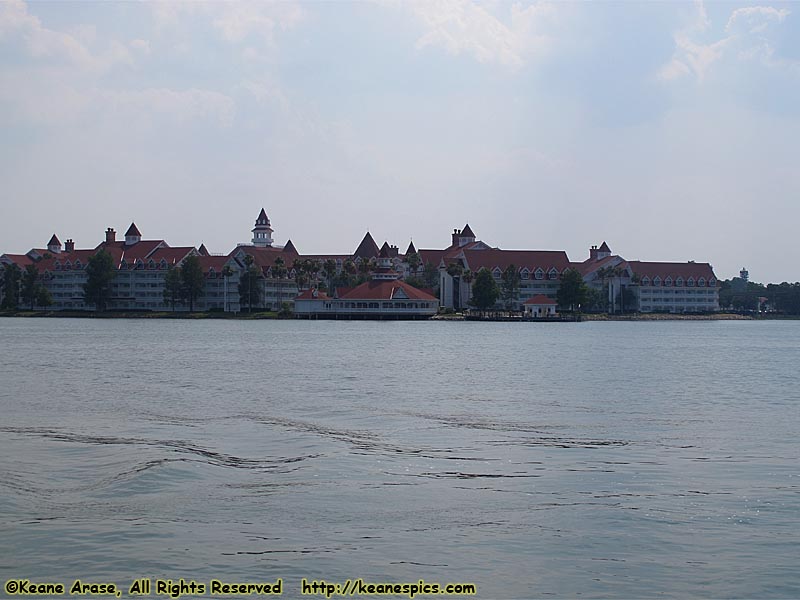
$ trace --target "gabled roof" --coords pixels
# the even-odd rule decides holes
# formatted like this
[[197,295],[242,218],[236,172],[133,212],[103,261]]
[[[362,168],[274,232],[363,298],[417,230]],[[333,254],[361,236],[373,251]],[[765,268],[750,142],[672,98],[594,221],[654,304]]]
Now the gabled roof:
[[285,253],[288,253],[299,254],[292,242],[291,240],[288,240],[282,251]]
[[472,231],[469,225],[470,224],[466,224],[461,233],[459,237],[469,237],[474,238],[476,237],[474,233]]
[[310,288],[305,290],[297,296],[296,296],[295,300],[326,300],[330,297],[324,292]]
[[[148,260],[152,260],[157,263],[163,260],[169,265],[177,265],[191,254],[192,254],[195,249],[194,247],[164,247],[162,248],[158,248],[146,258]],[[130,262],[127,251],[124,256],[126,261]]]
[[217,273],[221,273],[225,265],[235,261],[229,256],[199,256],[198,261],[204,273],[207,273],[212,267]]
[[556,301],[542,294],[538,294],[526,300],[523,304],[528,305],[555,305],[558,303]]
[[354,257],[369,258],[377,257],[379,253],[379,249],[377,245],[369,232],[367,232],[359,245],[353,255]]
[[11,254],[3,254],[0,258],[0,262],[7,264],[16,264],[18,267],[23,268],[30,264],[34,264],[35,261],[27,255]]
[[130,226],[124,235],[127,237],[130,236],[136,236],[141,237],[142,234],[140,232],[134,222],[132,222]]
[[606,252],[610,253],[611,251],[609,247],[605,241],[603,241],[603,242],[599,248],[598,251],[601,252]]
[[490,271],[497,267],[502,270],[513,264],[519,269],[528,268],[531,272],[539,268],[546,272],[553,268],[560,272],[569,267],[570,263],[565,251],[513,250],[487,249],[485,250],[464,250],[463,254],[467,267],[475,273],[484,267]]
[[338,290],[338,298],[350,300],[392,300],[399,289],[402,290],[405,296],[403,299],[435,301],[435,297],[428,293],[400,280],[371,280],[343,293],[342,289]]
[[263,207],[262,208],[256,221],[257,224],[260,221],[264,220],[268,226],[270,225],[270,221]]
[[406,256],[417,252],[414,246],[413,241],[414,240],[410,241],[409,245],[405,253]]
[[49,247],[55,245],[60,247],[61,243],[59,239],[57,237],[54,233],[47,245]]
[[209,256],[210,254],[207,249],[203,243],[201,243],[200,248],[199,246],[198,251],[199,255],[204,256]]
[[580,263],[571,263],[571,267],[579,272],[585,277],[591,273],[596,271],[604,267],[615,266],[618,264],[622,264],[625,262],[623,258],[617,255],[611,255],[598,260],[590,258]]
[[682,262],[659,262],[627,261],[634,274],[642,278],[646,276],[653,280],[657,275],[663,280],[670,276],[674,281],[678,277],[685,279],[692,277],[696,280],[702,277],[707,281],[710,279],[716,279],[712,266],[708,263]]
[[388,242],[384,242],[384,243],[379,252],[379,258],[389,258],[391,257],[391,253],[390,248],[388,244]]

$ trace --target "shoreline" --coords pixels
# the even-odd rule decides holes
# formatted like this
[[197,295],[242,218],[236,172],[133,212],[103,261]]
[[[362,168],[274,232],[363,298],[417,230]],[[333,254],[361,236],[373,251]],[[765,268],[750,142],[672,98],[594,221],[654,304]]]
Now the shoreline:
[[[279,316],[277,312],[230,313],[214,312],[122,312],[107,311],[103,312],[85,311],[41,311],[18,310],[14,311],[0,311],[0,318],[79,318],[102,319],[166,319],[203,320],[207,319],[226,320],[295,320],[294,316]],[[750,321],[765,320],[799,320],[799,315],[745,315],[734,313],[692,314],[656,314],[638,313],[622,315],[592,314],[581,314],[581,321],[617,321],[621,322],[652,321],[681,321],[746,320]],[[436,315],[427,320],[436,321],[468,321],[463,314],[442,314]],[[519,318],[519,322],[548,322],[548,319],[534,320]],[[553,319],[552,322],[576,322],[573,320]],[[494,319],[470,319],[474,322],[484,321],[489,322]],[[505,322],[512,322],[517,319],[504,319]]]

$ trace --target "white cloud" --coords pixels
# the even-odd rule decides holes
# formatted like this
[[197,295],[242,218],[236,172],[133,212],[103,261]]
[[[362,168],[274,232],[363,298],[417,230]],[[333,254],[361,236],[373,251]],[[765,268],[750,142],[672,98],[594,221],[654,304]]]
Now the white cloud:
[[709,20],[703,3],[699,1],[695,3],[696,13],[694,17],[685,27],[674,33],[675,51],[670,61],[660,69],[657,77],[663,81],[669,81],[693,74],[699,82],[703,81],[712,65],[722,59],[730,50],[737,49],[737,58],[744,60],[751,60],[759,56],[768,64],[774,65],[780,62],[772,60],[774,49],[765,34],[770,24],[783,22],[790,13],[787,9],[778,9],[763,6],[747,7],[734,10],[729,18],[725,28],[726,36],[716,41],[708,43],[695,42],[692,38],[708,29],[711,24]]
[[725,29],[729,32],[733,31],[744,22],[745,27],[749,27],[749,33],[760,33],[766,30],[770,22],[782,23],[791,12],[786,9],[776,9],[772,7],[757,6],[737,9],[731,15]]
[[185,2],[176,2],[169,0],[162,0],[150,3],[157,28],[161,29],[178,25],[187,17],[196,16],[206,19],[224,40],[234,43],[241,42],[253,34],[269,44],[274,43],[275,30],[285,30],[290,29],[305,18],[307,12],[301,5],[291,2],[266,1],[216,2],[203,1]]
[[90,50],[88,44],[94,41],[96,34],[91,26],[76,27],[74,34],[52,30],[43,26],[39,18],[29,13],[27,5],[20,0],[0,1],[0,39],[17,39],[22,43],[29,56],[40,60],[65,61],[82,69],[90,71],[103,72],[118,64],[132,64],[132,58],[127,46],[117,41],[112,41],[104,51],[95,53]]
[[[541,2],[525,7],[517,3],[511,5],[508,24],[490,12],[491,4],[479,4],[469,0],[436,0],[432,1],[416,1],[399,5],[412,11],[427,30],[416,43],[418,50],[430,46],[442,46],[451,55],[469,54],[482,63],[496,62],[507,66],[518,67],[530,59],[547,53],[553,44],[554,38],[543,31],[543,26],[551,23],[557,15],[556,5],[546,2]],[[500,3],[499,7],[504,9],[507,5]]]

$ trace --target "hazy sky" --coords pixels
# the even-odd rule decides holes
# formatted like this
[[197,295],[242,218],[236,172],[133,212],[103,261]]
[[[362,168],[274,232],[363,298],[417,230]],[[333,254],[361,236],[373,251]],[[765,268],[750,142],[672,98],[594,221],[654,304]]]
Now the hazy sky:
[[385,239],[404,249],[412,237],[417,247],[446,247],[451,230],[468,222],[481,240],[505,249],[564,249],[572,260],[584,260],[590,245],[605,241],[627,259],[710,261],[721,279],[747,265],[753,281],[800,281],[800,3],[587,3],[426,1],[232,3],[222,2],[28,3],[4,0],[0,2],[0,252],[23,252],[46,243],[53,232],[83,248],[97,245],[110,225],[122,234],[133,219],[147,238],[164,238],[172,245],[207,245],[212,252],[225,252],[246,240],[262,205],[270,216],[278,244],[290,238],[301,253],[352,252],[368,228],[380,245]]

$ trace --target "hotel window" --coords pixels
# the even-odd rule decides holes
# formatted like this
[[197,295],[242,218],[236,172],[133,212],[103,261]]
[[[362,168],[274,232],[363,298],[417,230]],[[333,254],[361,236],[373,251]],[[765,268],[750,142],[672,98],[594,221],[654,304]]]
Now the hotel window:
[[715,287],[716,283],[714,279],[710,279],[708,283],[709,287]]
[[686,283],[687,287],[694,287],[694,280],[693,278],[689,278]]
[[543,279],[544,275],[544,273],[542,269],[540,268],[535,271],[535,279],[539,280]]
[[642,278],[641,283],[643,286],[647,286],[650,285],[650,280],[649,278],[645,276],[646,277]]
[[528,280],[530,275],[528,269],[523,269],[521,273],[521,278],[524,280]]
[[698,287],[705,287],[705,279],[701,277],[698,281]]
[[558,274],[557,270],[553,268],[548,272],[549,279],[554,280],[558,278]]
[[679,287],[683,286],[684,282],[683,278],[682,277],[678,277],[676,280],[675,284],[678,288]]
[[672,285],[672,281],[671,277],[667,277],[664,281],[664,285],[666,286],[670,286]]
[[661,284],[661,280],[658,276],[653,279],[653,285],[656,286],[660,286]]

